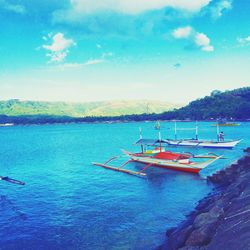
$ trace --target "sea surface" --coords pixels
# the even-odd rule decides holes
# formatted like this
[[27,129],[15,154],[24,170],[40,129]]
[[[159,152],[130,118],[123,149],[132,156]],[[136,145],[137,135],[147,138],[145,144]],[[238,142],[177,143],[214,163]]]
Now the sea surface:
[[[212,152],[225,155],[227,159],[218,161],[197,175],[156,168],[147,169],[148,178],[144,179],[118,172],[112,171],[91,165],[93,161],[104,162],[109,158],[115,155],[121,155],[121,148],[133,151],[140,150],[132,144],[139,138],[138,127],[142,128],[144,138],[157,138],[159,132],[154,129],[154,123],[149,122],[132,123],[92,124],[39,125],[25,126],[1,127],[0,132],[1,151],[0,156],[0,175],[7,176],[27,182],[25,186],[20,186],[1,181],[0,186],[0,249],[47,249],[77,249],[92,250],[106,249],[111,250],[144,249],[154,249],[164,242],[166,229],[177,225],[193,210],[199,200],[212,191],[213,186],[206,181],[206,177],[216,171],[227,166],[242,155],[242,149],[250,145],[250,123],[243,123],[238,127],[231,127],[221,128],[225,135],[225,139],[245,139],[233,150],[210,150],[194,148],[172,148],[175,151],[199,153]],[[216,128],[211,126],[214,123],[202,122],[199,125],[199,137],[206,139],[216,139]],[[161,127],[162,138],[174,138],[174,123],[162,122]],[[182,130],[177,133],[179,138],[190,138],[194,137],[195,130]],[[196,124],[191,122],[182,122],[177,124],[178,128],[192,128]],[[131,164],[127,168],[139,171],[143,166]],[[112,165],[118,165],[128,159],[122,156]]]

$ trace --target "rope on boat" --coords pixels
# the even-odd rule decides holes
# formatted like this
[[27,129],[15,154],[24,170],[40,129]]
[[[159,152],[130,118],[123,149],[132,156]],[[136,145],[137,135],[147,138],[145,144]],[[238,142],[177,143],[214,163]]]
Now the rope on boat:
[[217,157],[220,156],[212,152],[207,153],[210,155],[213,155]]
[[184,152],[184,154],[187,154],[190,155],[193,159],[194,155],[194,154],[190,152]]
[[25,185],[25,183],[21,181],[7,177],[6,175],[6,177],[0,176],[0,180],[8,182],[14,184],[21,185]]

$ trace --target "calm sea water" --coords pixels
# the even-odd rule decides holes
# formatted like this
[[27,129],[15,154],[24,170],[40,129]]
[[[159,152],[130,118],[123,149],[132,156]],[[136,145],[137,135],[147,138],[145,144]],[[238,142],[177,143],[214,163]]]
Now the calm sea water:
[[[164,241],[166,229],[179,224],[195,206],[197,202],[212,190],[213,186],[203,178],[228,164],[242,155],[242,149],[249,144],[250,123],[242,123],[240,127],[222,128],[227,138],[245,138],[235,150],[214,150],[213,152],[227,156],[228,160],[221,160],[201,172],[201,176],[156,168],[148,170],[148,179],[143,179],[117,172],[111,171],[90,165],[92,161],[103,162],[112,156],[120,154],[120,148],[131,150],[136,150],[132,143],[138,139],[138,127],[142,127],[144,137],[156,137],[158,132],[153,129],[154,123],[84,124],[31,126],[1,127],[0,132],[1,151],[0,156],[0,175],[12,177],[26,182],[26,186],[18,186],[4,182],[0,182],[0,249],[87,249],[153,249]],[[216,128],[212,127],[210,123],[200,123],[200,138],[216,138]],[[162,123],[162,137],[173,137],[173,123]],[[193,131],[186,130],[179,133],[179,137],[193,137]],[[180,148],[179,151],[191,151],[195,153],[208,152],[203,149],[188,149]],[[195,123],[178,123],[179,127],[193,127]],[[129,168],[138,170],[142,166],[131,164]],[[127,159],[121,158],[116,164]]]

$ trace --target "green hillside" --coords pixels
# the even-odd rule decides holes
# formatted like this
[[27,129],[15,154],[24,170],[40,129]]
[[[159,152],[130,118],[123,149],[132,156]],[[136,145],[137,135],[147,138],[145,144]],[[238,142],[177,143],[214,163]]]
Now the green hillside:
[[213,91],[210,96],[207,96],[203,98],[193,101],[186,106],[174,111],[167,112],[160,115],[160,119],[187,119],[198,120],[217,119],[221,118],[232,119],[250,119],[250,87],[244,87],[246,88],[241,88],[230,91],[221,92],[219,91]]
[[0,114],[3,115],[13,116],[28,115],[39,115],[62,116],[78,117],[95,116],[115,116],[136,114],[151,113],[161,113],[165,111],[172,110],[175,108],[180,107],[180,105],[174,105],[166,102],[150,101],[143,100],[141,101],[106,101],[100,102],[78,103],[54,102],[23,101],[16,99],[5,101],[0,101]]
[[35,124],[81,122],[108,122],[119,121],[172,120],[176,119],[183,120],[213,120],[223,118],[237,120],[250,120],[250,87],[223,92],[217,91],[213,91],[211,95],[191,102],[187,106],[162,113],[158,113],[175,107],[167,103],[159,102],[135,101],[98,102],[94,103],[72,104],[59,102],[55,103],[47,102],[39,102],[12,100],[0,102],[0,124],[8,123],[21,124]]

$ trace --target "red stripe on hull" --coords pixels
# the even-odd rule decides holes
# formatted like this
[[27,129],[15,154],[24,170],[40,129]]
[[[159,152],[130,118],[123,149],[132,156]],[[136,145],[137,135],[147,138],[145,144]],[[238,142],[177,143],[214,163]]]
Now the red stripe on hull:
[[[185,172],[198,174],[201,169],[195,168],[197,169],[192,168],[178,167],[169,166],[165,166],[157,164],[153,164],[152,166],[154,166],[162,168],[175,170]],[[133,160],[136,162],[142,163],[143,164],[147,164],[139,161],[137,161]]]

